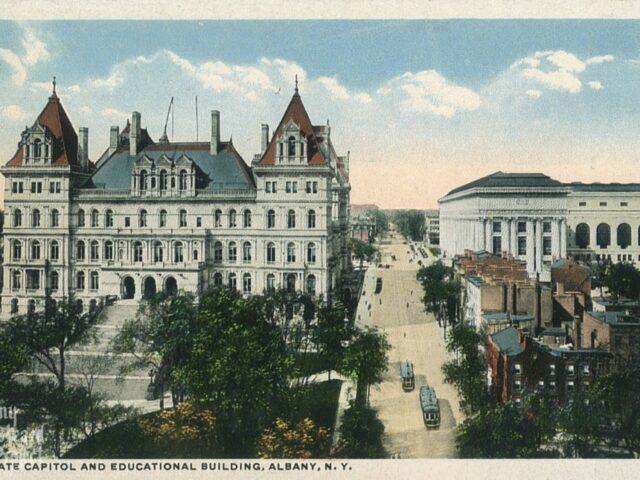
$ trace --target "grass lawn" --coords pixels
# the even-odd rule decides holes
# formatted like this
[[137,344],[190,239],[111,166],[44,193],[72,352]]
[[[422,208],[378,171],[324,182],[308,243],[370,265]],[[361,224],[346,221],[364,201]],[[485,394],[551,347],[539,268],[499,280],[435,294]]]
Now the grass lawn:
[[[77,445],[66,453],[64,458],[185,458],[185,456],[167,448],[163,449],[155,443],[151,437],[145,435],[139,428],[137,423],[138,419],[132,419],[106,429]],[[316,425],[325,427],[332,434],[337,412],[339,395],[342,381],[338,380],[327,381],[308,385],[302,399],[301,416],[311,418]],[[193,448],[193,458],[202,458],[197,452],[197,448]],[[155,416],[160,412],[153,412],[142,416],[148,418]]]

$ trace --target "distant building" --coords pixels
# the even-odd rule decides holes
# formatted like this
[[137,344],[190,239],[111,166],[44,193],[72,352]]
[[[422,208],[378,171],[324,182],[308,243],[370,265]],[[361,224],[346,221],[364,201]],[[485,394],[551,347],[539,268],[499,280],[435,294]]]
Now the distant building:
[[497,402],[513,401],[521,406],[525,394],[540,391],[546,391],[557,401],[562,404],[574,396],[576,392],[588,388],[596,377],[609,371],[610,353],[596,349],[571,348],[563,346],[553,347],[543,344],[513,327],[509,327],[486,338],[485,352],[488,371],[487,376],[491,394]]
[[362,214],[351,218],[351,237],[358,240],[371,243],[375,240],[376,228],[376,219],[373,215]]
[[484,250],[499,254],[503,251],[525,261],[529,272],[541,274],[541,280],[549,281],[551,263],[559,259],[568,258],[584,261],[608,260],[614,262],[640,262],[640,184],[602,184],[562,183],[540,173],[508,173],[498,172],[454,189],[440,199],[440,242],[443,253],[449,256],[463,253],[465,249]]
[[432,210],[425,210],[425,224],[424,241],[430,245],[439,245],[440,239],[440,226],[439,211],[436,209]]
[[640,359],[640,316],[623,312],[599,311],[593,311],[584,313],[581,331],[581,344],[593,348],[602,348],[611,353],[617,365],[623,366],[637,363]]

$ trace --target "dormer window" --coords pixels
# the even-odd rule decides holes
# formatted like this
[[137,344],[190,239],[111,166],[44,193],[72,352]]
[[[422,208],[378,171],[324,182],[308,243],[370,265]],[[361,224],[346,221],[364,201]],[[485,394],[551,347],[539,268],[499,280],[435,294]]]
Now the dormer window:
[[291,157],[295,157],[295,148],[296,140],[294,136],[290,136],[288,140],[288,156]]
[[38,139],[36,139],[33,143],[33,156],[35,159],[39,159],[42,155],[42,142]]

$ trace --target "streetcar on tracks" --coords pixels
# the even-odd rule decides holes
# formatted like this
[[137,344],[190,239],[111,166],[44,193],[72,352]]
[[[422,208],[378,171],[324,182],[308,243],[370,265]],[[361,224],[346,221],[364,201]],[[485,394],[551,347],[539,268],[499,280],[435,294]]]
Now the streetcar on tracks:
[[402,387],[404,391],[410,391],[414,389],[415,385],[415,379],[413,367],[413,364],[407,360],[400,363],[400,371],[401,377]]
[[420,389],[419,396],[423,417],[424,423],[427,429],[435,428],[439,428],[440,424],[440,412],[439,401],[433,388],[429,386],[422,386]]

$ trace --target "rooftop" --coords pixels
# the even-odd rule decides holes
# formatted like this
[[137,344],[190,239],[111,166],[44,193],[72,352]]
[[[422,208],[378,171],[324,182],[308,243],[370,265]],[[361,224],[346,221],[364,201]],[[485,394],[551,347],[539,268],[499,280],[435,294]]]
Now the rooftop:
[[499,171],[451,190],[446,196],[474,188],[552,188],[563,187],[564,184],[541,173],[506,173]]
[[629,325],[640,326],[640,317],[634,315],[630,315],[624,312],[616,311],[608,311],[606,312],[588,312],[589,315],[598,320],[605,323],[612,325]]
[[521,333],[514,327],[509,327],[490,336],[491,340],[496,344],[502,353],[504,353],[508,356],[514,356],[523,352],[524,350],[521,340]]

